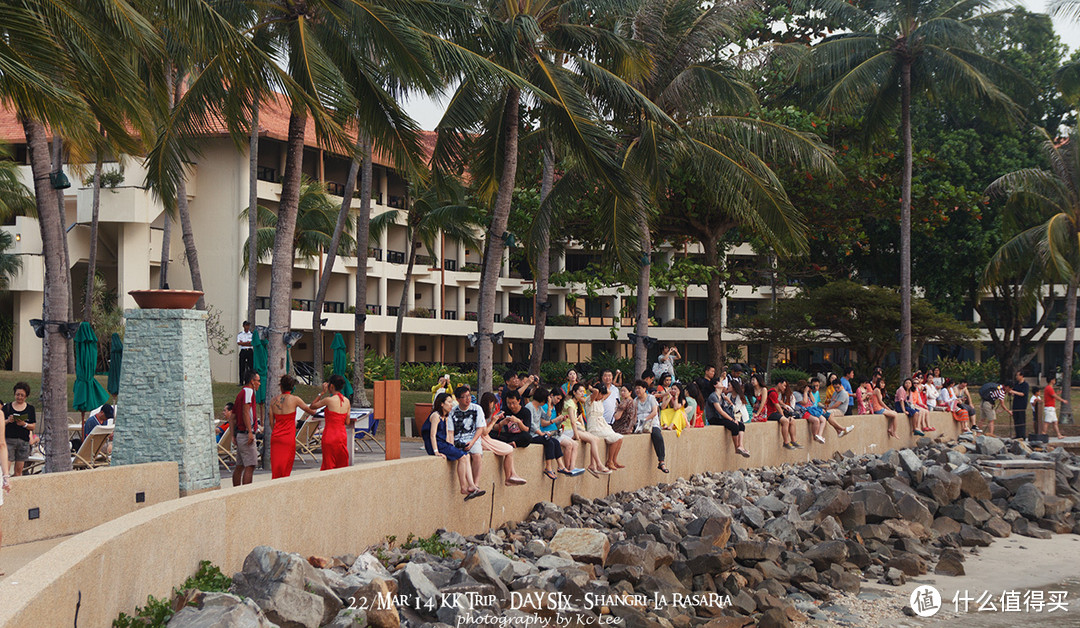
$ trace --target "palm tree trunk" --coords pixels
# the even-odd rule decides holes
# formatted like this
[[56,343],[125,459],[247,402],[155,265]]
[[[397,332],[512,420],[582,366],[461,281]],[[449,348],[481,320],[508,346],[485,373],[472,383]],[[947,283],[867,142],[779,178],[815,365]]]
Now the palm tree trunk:
[[492,390],[493,348],[491,337],[494,323],[494,308],[504,246],[501,235],[506,231],[516,177],[518,157],[519,111],[520,91],[510,87],[506,96],[503,116],[505,132],[503,166],[490,227],[485,237],[486,243],[477,312],[478,326],[477,350],[478,356],[478,386],[480,395]]
[[248,258],[248,281],[247,314],[246,319],[254,326],[257,295],[258,259],[256,234],[258,230],[257,219],[258,209],[258,161],[259,139],[259,102],[257,98],[254,104],[251,124],[252,124],[249,143],[249,186],[248,221],[249,237],[247,254]]
[[362,132],[358,135],[358,142],[362,155],[360,174],[360,206],[356,221],[356,254],[357,264],[355,281],[356,285],[354,306],[355,312],[354,343],[354,366],[353,379],[354,401],[362,407],[371,406],[366,396],[364,374],[366,353],[365,338],[367,295],[367,257],[371,204],[372,174],[372,148],[370,139]]
[[[551,226],[554,221],[550,221],[548,227],[541,231],[538,256],[536,263],[536,289],[534,315],[534,336],[531,348],[529,370],[530,374],[539,375],[544,350],[547,314],[550,306],[548,302],[551,261]],[[545,142],[543,153],[543,167],[540,194],[540,203],[543,204],[552,190],[554,181],[554,155],[550,142]]]
[[[182,231],[182,236],[185,248],[185,254],[190,272],[193,290],[203,292],[200,266],[191,223],[186,188],[186,182],[182,176],[177,182],[177,205]],[[200,295],[195,307],[200,310],[206,310],[205,297]]]
[[[33,178],[43,250],[50,253],[44,255],[45,272],[44,285],[44,315],[46,320],[66,321],[69,308],[70,292],[68,269],[64,267],[63,255],[54,253],[63,250],[62,240],[66,239],[63,220],[49,185],[50,159],[45,127],[35,120],[22,119]],[[45,331],[42,378],[43,410],[43,446],[45,450],[45,472],[71,471],[70,445],[67,439],[67,406],[66,368],[68,349],[67,342],[55,325],[47,325]]]
[[[71,271],[70,251],[67,236],[65,193],[62,189],[52,190],[58,210],[62,233],[62,250],[64,274],[66,276],[68,293],[67,298],[67,311],[62,320],[73,321],[74,317]],[[63,139],[58,135],[54,135],[52,143],[52,172],[62,172],[63,166]],[[66,356],[67,374],[74,374],[75,368],[74,351],[69,351]]]
[[[325,263],[325,268],[321,277],[313,307],[313,317],[312,321],[314,342],[315,385],[321,385],[322,381],[324,355],[322,337],[321,315],[323,306],[344,227],[350,214],[352,199],[356,184],[359,162],[354,158],[351,162],[345,185],[344,195]],[[356,150],[360,150],[359,141]]]
[[415,260],[415,253],[417,238],[417,230],[413,228],[409,248],[409,259],[396,321],[394,352],[394,363],[395,367],[394,378],[400,380],[401,353],[403,320],[407,303],[407,298],[410,290]]
[[88,265],[85,289],[82,320],[90,322],[91,316],[93,291],[96,272],[96,261],[98,244],[99,215],[102,167],[102,153],[98,151],[93,178],[92,207],[92,217],[91,221]]
[[647,217],[643,214],[639,224],[642,235],[642,259],[640,264],[637,291],[637,318],[635,324],[635,333],[637,337],[634,347],[634,378],[640,377],[648,365],[648,348],[644,339],[647,335],[649,327],[649,293],[651,264],[649,259],[651,251],[651,237]]
[[[1066,324],[1065,349],[1062,380],[1061,385],[1061,395],[1064,399],[1069,400],[1072,377],[1076,322],[1078,287],[1080,283],[1080,274],[1073,276],[1068,286],[1066,297]],[[1071,404],[1061,404],[1061,423],[1072,424]]]
[[[770,252],[768,259],[770,270],[770,307],[772,311],[775,311],[777,300],[776,258],[774,253]],[[771,374],[774,361],[774,350],[773,345],[770,341],[766,346],[764,356],[765,363],[764,368],[766,380],[764,383],[768,384],[771,383]]]
[[911,310],[912,306],[911,283],[911,205],[912,171],[911,96],[911,61],[905,61],[902,68],[902,92],[901,131],[904,155],[900,234],[901,262],[901,322],[900,359],[901,379],[910,376],[912,368],[912,350]]
[[707,283],[707,316],[708,336],[707,343],[709,362],[718,366],[724,363],[723,345],[721,341],[723,329],[722,322],[722,294],[719,270],[719,238],[711,234],[705,234],[702,241],[705,254],[705,262],[708,267],[718,271],[711,274]]
[[291,326],[291,307],[292,283],[295,246],[294,241],[301,180],[306,114],[294,112],[290,115],[286,158],[272,259],[269,330],[269,357],[267,398],[276,397],[280,392],[279,381],[286,369],[287,350],[283,341],[283,335],[289,331]]

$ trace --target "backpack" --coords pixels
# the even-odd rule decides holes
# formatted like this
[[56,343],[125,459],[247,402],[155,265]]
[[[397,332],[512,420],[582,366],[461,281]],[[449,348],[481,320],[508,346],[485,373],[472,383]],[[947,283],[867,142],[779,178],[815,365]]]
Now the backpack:
[[980,388],[979,393],[982,400],[990,402],[994,401],[994,394],[1000,387],[999,383],[989,382],[984,384]]

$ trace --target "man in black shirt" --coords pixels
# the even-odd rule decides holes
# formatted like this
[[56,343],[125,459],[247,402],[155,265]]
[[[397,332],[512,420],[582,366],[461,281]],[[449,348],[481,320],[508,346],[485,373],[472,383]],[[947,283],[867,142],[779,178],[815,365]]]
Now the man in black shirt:
[[1008,392],[1012,397],[1012,403],[1011,407],[1013,418],[1014,429],[1016,438],[1021,439],[1026,438],[1026,411],[1028,403],[1028,397],[1030,389],[1029,384],[1025,381],[1022,373],[1018,370],[1015,374],[1015,380]]
[[[29,459],[31,448],[31,434],[36,428],[36,417],[35,408],[26,402],[30,392],[30,386],[25,382],[17,382],[14,387],[15,400],[3,406],[2,411],[6,429],[5,437],[8,450],[8,456],[9,464],[15,468],[10,474],[16,476],[22,475],[25,464]],[[4,469],[4,473],[9,473],[9,469]]]
[[707,364],[704,369],[703,376],[696,378],[694,382],[703,396],[708,396],[712,391],[712,387],[711,380],[716,376],[716,367],[712,364]]
[[519,448],[527,447],[532,441],[531,429],[532,415],[528,409],[522,406],[521,394],[515,390],[506,392],[503,409],[504,415],[499,421],[494,424],[491,436],[497,439],[514,445]]

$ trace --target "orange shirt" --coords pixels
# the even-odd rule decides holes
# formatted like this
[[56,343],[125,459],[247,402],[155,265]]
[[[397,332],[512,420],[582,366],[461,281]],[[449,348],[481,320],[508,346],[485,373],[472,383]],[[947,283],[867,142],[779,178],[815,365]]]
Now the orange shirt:
[[1047,385],[1044,389],[1044,393],[1043,397],[1044,401],[1044,407],[1049,408],[1056,408],[1056,398],[1057,396],[1052,386]]

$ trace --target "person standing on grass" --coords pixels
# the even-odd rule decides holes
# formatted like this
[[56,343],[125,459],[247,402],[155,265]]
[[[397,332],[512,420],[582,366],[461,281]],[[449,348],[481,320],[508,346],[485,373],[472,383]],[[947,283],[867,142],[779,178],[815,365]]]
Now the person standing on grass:
[[232,479],[234,487],[249,484],[253,481],[254,468],[258,465],[258,451],[256,445],[256,435],[257,425],[255,415],[255,394],[261,384],[261,376],[257,373],[249,371],[244,374],[244,385],[233,401],[233,425],[234,443],[237,453],[235,466]]
[[[1056,381],[1056,375],[1052,374],[1047,377],[1047,384],[1043,390],[1043,418],[1044,428],[1047,434],[1052,424],[1058,439],[1062,438],[1058,423],[1057,408],[1057,403],[1068,404],[1070,401],[1062,397],[1058,396],[1054,388]],[[993,435],[992,423],[991,425],[991,435]]]
[[241,379],[241,385],[246,384],[243,380],[244,375],[248,372],[254,370],[253,359],[253,349],[252,344],[253,336],[250,322],[245,320],[242,325],[243,331],[238,333],[236,343],[239,348],[239,372]]
[[1029,385],[1025,380],[1022,372],[1018,370],[1015,374],[1015,380],[1008,392],[1012,397],[1012,401],[1011,406],[1015,438],[1020,439],[1026,438],[1026,411],[1028,403],[1028,396],[1030,389]]
[[[28,384],[20,381],[14,385],[14,401],[3,405],[2,409],[4,420],[6,424],[6,442],[9,453],[9,462],[4,465],[3,472],[16,476],[22,475],[25,464],[29,459],[31,447],[31,439],[36,427],[36,417],[35,408],[26,401],[30,393],[30,388]],[[11,464],[15,467],[13,473],[7,464]]]

